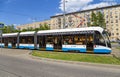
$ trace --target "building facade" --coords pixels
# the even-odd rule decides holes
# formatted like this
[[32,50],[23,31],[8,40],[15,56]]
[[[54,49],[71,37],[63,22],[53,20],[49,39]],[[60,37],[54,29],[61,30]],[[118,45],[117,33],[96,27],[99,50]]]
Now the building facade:
[[115,6],[110,6],[106,7],[98,8],[87,10],[80,11],[71,13],[67,13],[65,17],[65,21],[66,23],[63,27],[63,15],[61,15],[51,16],[51,29],[55,29],[68,28],[72,28],[87,27],[88,25],[88,23],[92,23],[91,20],[91,15],[92,11],[96,13],[98,12],[102,12],[100,13],[104,14],[104,17],[106,25],[106,29],[110,32],[111,36],[111,38],[110,36],[111,40],[116,40],[118,37],[120,40],[120,5],[113,5]]
[[51,24],[51,20],[44,20],[46,21],[36,22],[28,24],[21,25],[16,27],[19,31],[20,30],[31,28],[33,29],[38,28],[42,25],[47,24],[49,27]]
[[64,21],[63,17],[64,19],[63,15],[59,15],[51,16],[51,19],[49,20],[47,20],[39,22],[35,22],[30,24],[26,24],[18,26],[17,25],[17,29],[21,30],[23,29],[34,28],[38,28],[42,25],[44,24],[48,24],[50,27],[50,29],[55,29],[70,28],[74,28],[87,27],[88,25],[88,23],[92,23],[91,20],[91,15],[93,11],[95,13],[100,12],[103,14],[104,14],[105,24],[106,22],[106,28],[109,32],[111,34],[110,39],[112,40],[116,40],[118,37],[120,40],[120,5],[113,5],[115,6],[110,6],[106,7],[98,8],[86,10],[75,12],[65,14],[65,21],[66,23],[63,27],[63,19]]

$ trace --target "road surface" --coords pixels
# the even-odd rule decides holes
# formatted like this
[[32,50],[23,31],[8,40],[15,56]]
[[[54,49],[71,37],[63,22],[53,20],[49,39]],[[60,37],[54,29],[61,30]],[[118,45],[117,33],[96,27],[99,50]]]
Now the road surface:
[[[76,64],[65,63],[50,61],[41,60],[37,59],[33,59],[29,57],[26,57],[26,55],[22,55],[25,54],[24,50],[20,50],[24,53],[23,54],[19,55],[15,54],[9,55],[5,52],[2,52],[2,54],[0,54],[0,77],[120,77],[120,68],[118,67],[112,67],[96,66],[98,65],[94,66],[90,65]],[[9,49],[8,53],[10,51]],[[28,53],[27,51],[26,53]]]

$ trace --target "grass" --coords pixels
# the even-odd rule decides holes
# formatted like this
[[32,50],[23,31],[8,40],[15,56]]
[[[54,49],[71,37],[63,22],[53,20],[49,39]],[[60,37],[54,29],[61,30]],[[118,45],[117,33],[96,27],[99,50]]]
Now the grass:
[[34,51],[33,50],[32,55],[35,56],[46,58],[56,59],[63,60],[75,61],[84,62],[100,63],[105,64],[113,64],[120,65],[120,60],[117,59],[111,56],[104,56],[106,55],[102,56],[97,54],[98,55],[94,54],[88,54],[74,53],[70,53],[60,52],[56,52],[42,51]]

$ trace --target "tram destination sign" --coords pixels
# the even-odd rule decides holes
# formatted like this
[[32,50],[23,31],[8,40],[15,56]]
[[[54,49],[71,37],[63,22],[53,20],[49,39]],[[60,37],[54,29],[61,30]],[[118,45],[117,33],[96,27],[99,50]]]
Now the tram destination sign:
[[4,26],[4,24],[0,23],[0,28],[3,28]]
[[2,29],[1,28],[5,27],[4,26],[3,22],[2,24],[1,22],[0,25],[0,36],[2,36]]

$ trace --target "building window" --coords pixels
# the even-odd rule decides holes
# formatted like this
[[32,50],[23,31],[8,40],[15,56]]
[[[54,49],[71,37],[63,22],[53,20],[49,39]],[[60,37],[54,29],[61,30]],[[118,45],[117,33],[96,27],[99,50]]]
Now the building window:
[[111,34],[114,35],[114,33]]
[[72,16],[68,17],[68,21],[71,22],[72,22],[72,17],[70,17]]
[[116,20],[116,23],[118,23],[118,20]]
[[113,23],[112,19],[111,22],[112,23]]
[[117,14],[117,11],[115,11],[115,14]]
[[119,21],[120,19],[120,12],[119,14]]
[[106,15],[106,18],[108,18],[108,15]]
[[108,21],[105,22],[108,23]]
[[116,35],[119,35],[119,33],[116,33]]
[[56,20],[58,20],[58,25],[61,25],[61,18],[60,17]]
[[116,30],[118,31],[118,27]]

